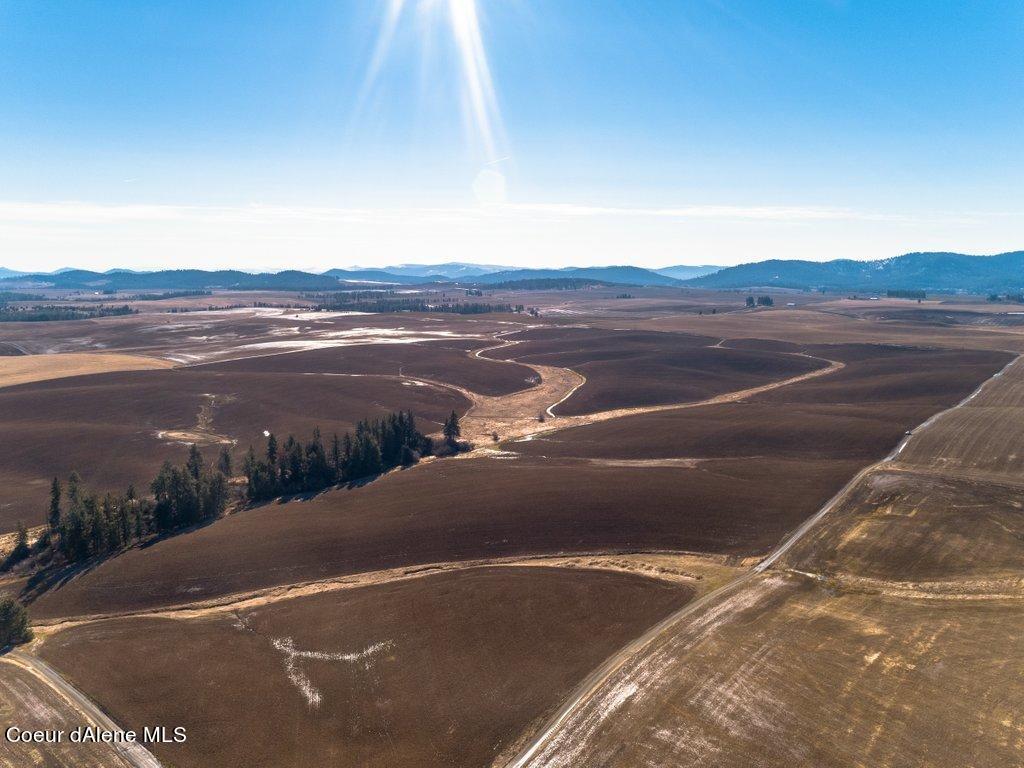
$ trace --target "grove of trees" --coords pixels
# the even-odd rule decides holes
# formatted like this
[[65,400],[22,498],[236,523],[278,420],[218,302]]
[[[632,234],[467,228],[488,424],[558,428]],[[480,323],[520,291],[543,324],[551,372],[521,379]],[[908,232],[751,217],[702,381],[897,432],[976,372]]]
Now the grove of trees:
[[177,467],[166,462],[150,486],[153,498],[140,498],[132,485],[122,494],[108,493],[102,496],[84,489],[80,477],[74,471],[68,479],[66,489],[56,477],[51,485],[48,513],[49,532],[45,540],[70,563],[112,553],[152,533],[162,533],[215,518],[225,511],[229,498],[228,478],[220,471],[207,467],[197,446],[191,445],[186,464]]
[[266,450],[261,458],[251,446],[245,459],[243,470],[247,480],[247,495],[250,500],[261,500],[287,494],[317,491],[338,484],[374,476],[394,467],[414,464],[423,456],[433,453],[433,441],[418,431],[413,414],[401,411],[376,420],[363,420],[358,423],[354,433],[347,432],[341,437],[335,434],[326,446],[318,428],[314,430],[312,438],[304,444],[290,435],[280,447],[274,434],[268,436]]

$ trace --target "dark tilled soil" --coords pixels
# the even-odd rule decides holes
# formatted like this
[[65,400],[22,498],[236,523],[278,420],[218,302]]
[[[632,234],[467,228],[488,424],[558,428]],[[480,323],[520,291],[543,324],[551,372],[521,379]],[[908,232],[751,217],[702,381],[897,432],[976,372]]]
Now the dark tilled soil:
[[[48,639],[41,654],[127,728],[158,723],[184,725],[189,731],[185,745],[155,745],[152,750],[168,765],[212,767],[245,765],[302,766],[316,765],[384,767],[442,765],[475,767],[487,765],[529,726],[551,712],[588,672],[631,638],[690,599],[692,590],[623,574],[539,568],[490,568],[454,573],[291,600],[250,611],[239,617],[190,621],[122,619],[75,628]],[[292,675],[316,690],[321,702],[312,707],[287,672],[287,654],[273,646],[286,641],[298,652],[355,653],[378,647],[357,660],[294,658]]]
[[37,618],[132,610],[182,603],[257,588],[372,570],[443,561],[545,553],[638,550],[684,550],[744,555],[765,552],[785,533],[815,511],[863,465],[863,461],[758,459],[712,460],[693,468],[601,466],[579,461],[505,461],[483,458],[439,461],[389,475],[363,488],[328,492],[306,502],[276,503],[244,511],[188,534],[167,539],[144,549],[133,549],[41,596],[31,608]]
[[526,366],[469,356],[468,351],[495,344],[491,341],[461,339],[448,341],[350,346],[274,355],[230,361],[202,366],[201,370],[244,371],[266,373],[338,373],[403,375],[424,378],[451,384],[485,395],[502,395],[528,388],[536,383],[536,373]]
[[586,384],[553,411],[562,415],[578,415],[619,408],[658,405],[705,399],[725,392],[743,389],[809,372],[825,366],[823,361],[768,351],[713,347],[717,340],[682,334],[569,328],[565,329],[539,329],[514,335],[513,339],[528,339],[519,344],[486,354],[538,364],[570,367],[586,377]]
[[[87,485],[100,491],[123,490],[130,482],[145,488],[165,460],[184,461],[187,445],[157,437],[161,430],[195,430],[201,409],[209,407],[209,430],[237,441],[234,450],[238,463],[250,444],[260,449],[264,443],[263,430],[308,438],[317,425],[325,435],[348,430],[362,417],[376,417],[395,409],[412,410],[424,431],[435,431],[450,410],[465,411],[470,404],[462,395],[440,387],[406,385],[397,380],[307,376],[299,374],[230,373],[188,368],[103,374],[47,381],[0,389],[0,421],[5,445],[0,457],[0,530],[12,530],[18,518],[31,525],[43,521],[51,478],[79,471]],[[204,448],[209,460],[215,459],[220,445]]]

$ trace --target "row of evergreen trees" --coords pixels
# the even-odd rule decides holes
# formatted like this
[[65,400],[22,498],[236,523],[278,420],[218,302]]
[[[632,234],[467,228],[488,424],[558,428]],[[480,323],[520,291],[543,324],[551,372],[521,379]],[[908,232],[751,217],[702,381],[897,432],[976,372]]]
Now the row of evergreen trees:
[[[231,452],[224,447],[214,467],[206,464],[198,447],[192,444],[185,464],[178,467],[166,462],[150,485],[151,498],[140,497],[131,485],[124,493],[99,495],[84,488],[78,473],[72,472],[65,486],[56,478],[52,481],[48,514],[48,530],[36,547],[61,554],[69,564],[112,553],[151,534],[166,532],[216,518],[224,512],[230,500],[229,479],[233,473]],[[436,450],[433,441],[418,430],[412,413],[401,411],[376,420],[362,420],[353,433],[332,437],[329,446],[325,446],[318,428],[304,445],[290,436],[280,448],[273,434],[268,439],[264,458],[258,458],[251,447],[244,463],[248,499],[259,500],[287,494],[320,490],[337,484],[371,477],[394,467],[411,465]],[[457,414],[453,411],[444,424],[443,453],[453,453],[464,447],[458,441],[461,431]],[[19,525],[18,543],[4,566],[9,567],[29,554],[27,532]]]
[[[247,494],[250,500],[261,500],[287,494],[316,491],[338,484],[374,476],[394,467],[415,464],[421,457],[434,453],[433,441],[418,431],[413,414],[400,411],[376,420],[359,421],[354,433],[346,432],[340,439],[336,433],[325,447],[319,428],[315,429],[311,440],[303,444],[290,435],[281,447],[273,433],[268,438],[264,456],[260,459],[251,446],[245,460],[244,471],[247,481]],[[453,412],[449,419],[457,425],[457,416]]]
[[224,459],[222,455],[220,470],[207,467],[197,446],[192,445],[185,465],[176,467],[166,462],[150,486],[153,498],[140,498],[132,485],[122,494],[107,493],[103,497],[85,490],[77,473],[71,473],[65,489],[57,478],[52,481],[48,514],[48,539],[51,547],[62,554],[68,562],[76,562],[114,552],[151,533],[160,533],[195,524],[219,516],[226,508],[229,498],[228,480],[223,471]]

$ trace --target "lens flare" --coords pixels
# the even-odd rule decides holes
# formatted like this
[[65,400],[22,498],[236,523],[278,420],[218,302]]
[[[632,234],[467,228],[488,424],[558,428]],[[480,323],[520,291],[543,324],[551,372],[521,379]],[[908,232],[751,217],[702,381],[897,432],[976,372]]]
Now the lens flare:
[[396,32],[406,17],[415,16],[430,23],[444,23],[449,29],[452,42],[458,54],[458,84],[466,124],[482,151],[485,163],[493,163],[503,159],[504,133],[493,80],[481,31],[480,17],[476,0],[389,0],[382,21],[356,106],[358,112],[377,83],[394,44]]

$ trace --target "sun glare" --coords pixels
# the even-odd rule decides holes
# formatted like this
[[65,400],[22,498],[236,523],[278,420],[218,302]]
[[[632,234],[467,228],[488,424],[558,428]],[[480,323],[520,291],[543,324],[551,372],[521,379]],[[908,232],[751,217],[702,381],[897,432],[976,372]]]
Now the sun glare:
[[458,53],[458,89],[466,123],[474,141],[479,147],[485,163],[493,163],[501,159],[503,130],[492,76],[481,31],[480,17],[476,0],[388,0],[377,39],[369,63],[357,106],[359,108],[379,81],[381,72],[392,50],[398,28],[407,17],[414,16],[426,24],[422,34],[427,35],[431,26],[441,23],[448,27],[452,42]]

